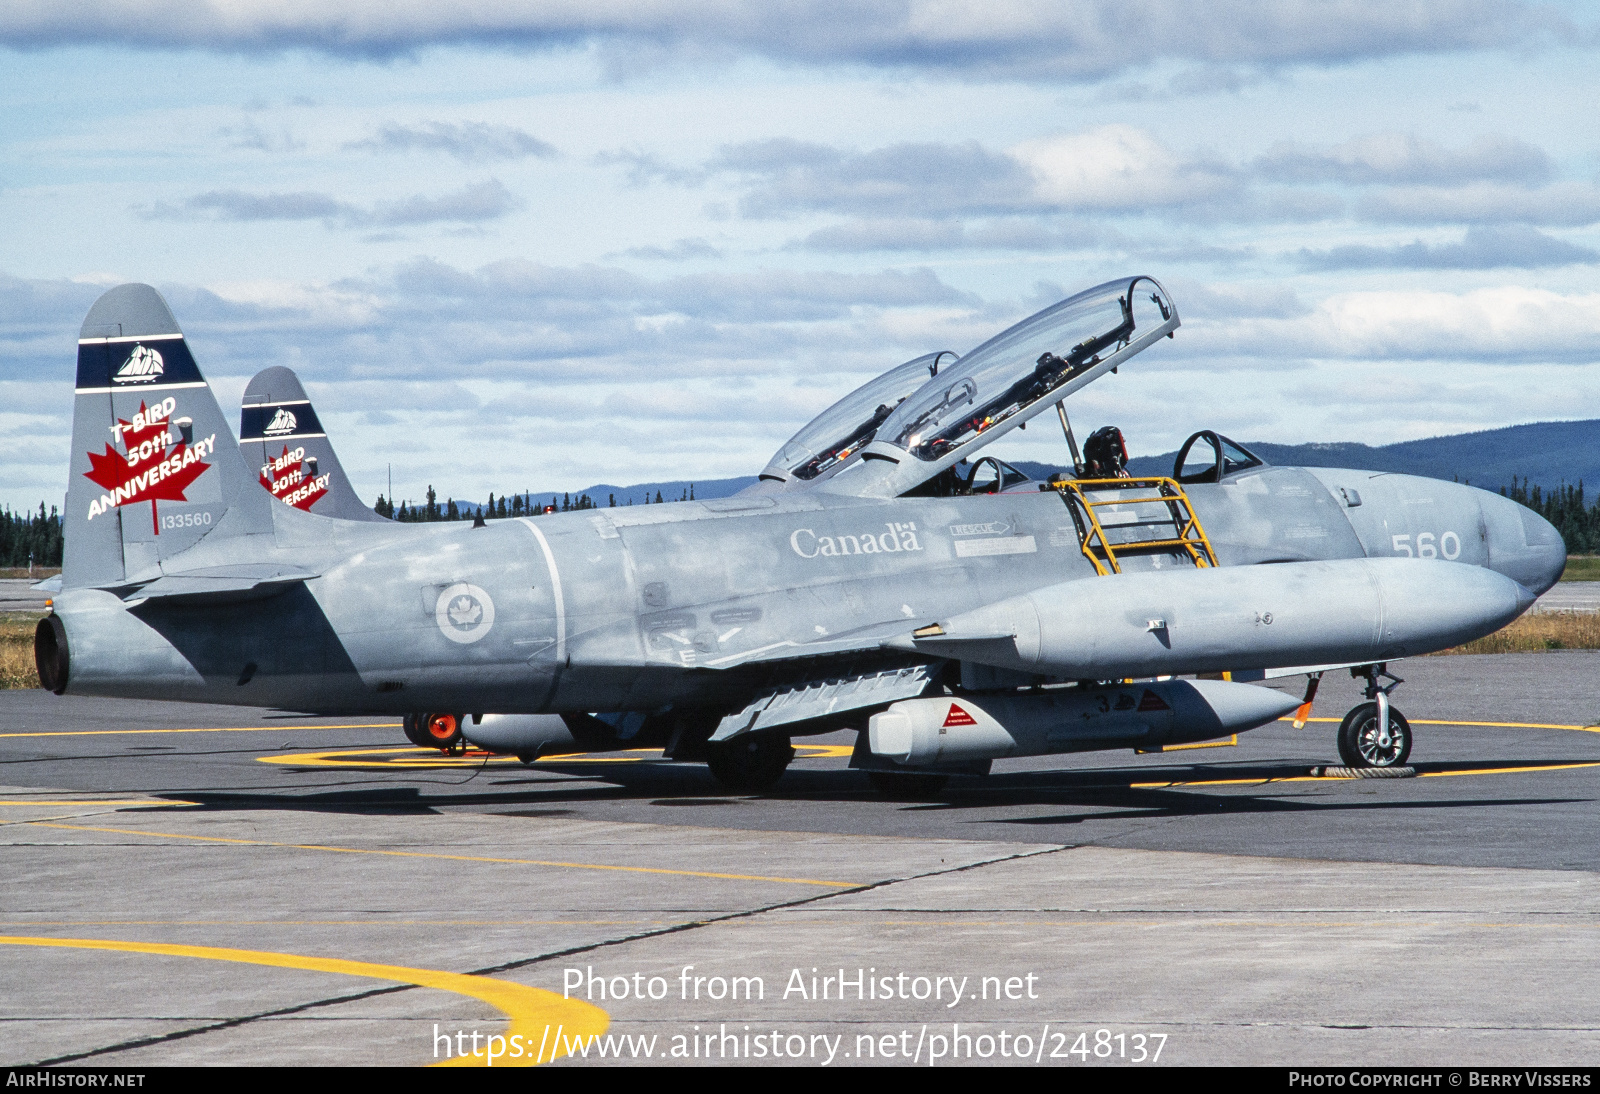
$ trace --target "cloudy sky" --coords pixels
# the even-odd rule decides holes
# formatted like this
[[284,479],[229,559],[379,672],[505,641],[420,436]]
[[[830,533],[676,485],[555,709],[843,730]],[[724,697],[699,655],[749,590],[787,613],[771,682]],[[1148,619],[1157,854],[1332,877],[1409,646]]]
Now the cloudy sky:
[[[1394,441],[1537,420],[1600,417],[1600,19],[1588,4],[1492,0],[1217,0],[865,0],[779,4],[726,0],[9,0],[0,22],[0,504],[57,503],[65,491],[75,331],[104,287],[145,280],[165,292],[231,418],[250,375],[278,363],[301,374],[361,495],[375,499],[392,464],[396,494],[416,499],[429,482],[452,495],[752,473],[808,417],[882,369],[934,349],[961,351],[1072,291],[1127,273],[1152,273],[1170,288],[1185,322],[1177,335],[1074,399],[1079,428],[1120,424],[1136,454],[1166,451],[1203,426],[1249,441]],[[1017,458],[1058,459],[1059,439],[1037,429],[1000,443]]]

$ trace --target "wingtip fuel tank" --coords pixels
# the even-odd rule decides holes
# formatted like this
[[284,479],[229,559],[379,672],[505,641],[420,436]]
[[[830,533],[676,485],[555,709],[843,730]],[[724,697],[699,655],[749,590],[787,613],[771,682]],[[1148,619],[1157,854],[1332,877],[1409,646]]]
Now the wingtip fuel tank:
[[1451,563],[1388,558],[1127,573],[1051,585],[963,614],[890,643],[898,647],[1010,669],[1087,680],[1364,661],[1379,662],[1436,651],[1490,634],[1523,613],[1535,598],[1529,589],[1493,570]]

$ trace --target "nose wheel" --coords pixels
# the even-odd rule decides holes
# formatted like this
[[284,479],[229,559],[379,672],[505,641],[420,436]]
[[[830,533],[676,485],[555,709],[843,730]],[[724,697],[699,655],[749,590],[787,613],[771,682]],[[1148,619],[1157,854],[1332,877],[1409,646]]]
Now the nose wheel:
[[[1385,666],[1375,664],[1364,671],[1352,670],[1352,675],[1365,675],[1368,681],[1366,692],[1368,700],[1351,709],[1341,723],[1337,737],[1338,752],[1345,765],[1354,768],[1384,768],[1404,765],[1410,754],[1413,742],[1412,731],[1406,719],[1389,701],[1390,694],[1403,680],[1388,673]],[[1387,686],[1379,684],[1380,677],[1392,681]]]
[[1358,705],[1345,716],[1339,728],[1337,741],[1340,758],[1347,767],[1389,767],[1405,765],[1412,747],[1412,732],[1408,722],[1399,711],[1391,707],[1387,710],[1388,726],[1381,724],[1376,702],[1367,702]]

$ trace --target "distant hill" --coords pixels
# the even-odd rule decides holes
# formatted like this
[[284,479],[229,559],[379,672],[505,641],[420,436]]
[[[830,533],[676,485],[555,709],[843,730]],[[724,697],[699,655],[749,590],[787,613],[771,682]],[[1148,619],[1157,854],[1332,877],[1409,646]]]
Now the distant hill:
[[[1375,447],[1351,442],[1293,445],[1240,441],[1268,463],[1293,466],[1336,467],[1405,473],[1448,480],[1454,478],[1492,491],[1523,478],[1548,490],[1559,485],[1584,483],[1591,493],[1600,487],[1600,420],[1535,423]],[[1134,474],[1171,474],[1176,451],[1129,461]]]
[[[1242,441],[1243,445],[1269,463],[1286,466],[1338,467],[1419,475],[1447,480],[1456,479],[1494,491],[1522,477],[1548,491],[1561,484],[1585,483],[1589,494],[1600,492],[1600,419],[1535,423],[1374,447],[1354,442],[1317,443],[1297,445]],[[603,482],[569,493],[573,502],[585,494],[602,508],[614,496],[618,505],[641,504],[660,493],[664,501],[679,500],[692,487],[697,500],[731,496],[757,480],[754,476],[699,481],[677,480],[620,486]],[[1131,459],[1128,469],[1136,475],[1171,475],[1176,451]],[[1061,467],[1032,461],[1016,461],[1017,468],[1041,480]],[[566,491],[535,491],[531,496],[533,504],[559,503]]]

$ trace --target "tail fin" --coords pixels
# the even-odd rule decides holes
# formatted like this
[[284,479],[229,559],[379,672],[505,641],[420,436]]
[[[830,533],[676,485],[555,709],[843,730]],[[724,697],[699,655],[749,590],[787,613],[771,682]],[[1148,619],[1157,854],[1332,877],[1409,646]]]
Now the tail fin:
[[241,408],[240,447],[248,464],[259,471],[258,481],[277,499],[294,507],[320,515],[349,520],[382,521],[387,520],[362,503],[352,487],[296,374],[286,367],[274,366],[257,373],[245,390]]
[[202,538],[272,532],[271,497],[258,488],[166,302],[153,287],[129,283],[106,292],[90,309],[79,338],[71,463],[64,527],[63,587],[114,586],[159,577],[161,561],[194,545]]

